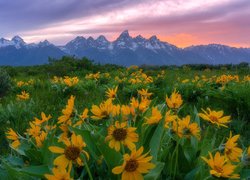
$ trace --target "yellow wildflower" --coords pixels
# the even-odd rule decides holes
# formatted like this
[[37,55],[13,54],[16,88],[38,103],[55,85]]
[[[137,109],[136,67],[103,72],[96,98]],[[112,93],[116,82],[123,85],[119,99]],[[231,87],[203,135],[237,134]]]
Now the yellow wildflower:
[[165,128],[169,128],[169,124],[179,118],[178,117],[177,115],[172,115],[170,110],[169,109],[166,113],[165,118]]
[[11,147],[14,147],[12,148],[17,149],[20,145],[21,144],[19,138],[19,137],[15,131],[11,128],[6,132],[6,135],[7,139],[14,141],[11,143]]
[[41,127],[32,123],[33,122],[28,123],[30,124],[30,127],[31,128],[27,129],[27,134],[28,134],[33,137],[35,137],[39,136],[41,132],[39,131],[41,131]]
[[89,156],[87,152],[82,149],[85,147],[86,147],[86,145],[82,138],[82,136],[78,135],[76,135],[73,133],[70,140],[67,138],[66,137],[63,141],[65,147],[63,148],[56,146],[50,146],[49,149],[51,152],[61,154],[61,155],[57,157],[54,161],[54,165],[55,165],[61,169],[67,169],[65,168],[69,167],[69,173],[72,167],[72,163],[74,162],[80,166],[83,166],[83,162],[81,158],[80,159],[80,154],[83,153],[85,154],[88,159],[89,157]]
[[35,139],[37,147],[42,147],[43,143],[47,136],[47,133],[43,131],[41,131],[40,135],[36,136]]
[[94,119],[98,120],[106,118],[112,113],[113,107],[112,101],[113,100],[109,99],[108,100],[100,104],[99,107],[97,105],[93,105],[91,109],[91,111],[93,114],[93,116],[90,116]]
[[108,90],[106,92],[106,97],[111,99],[115,99],[117,93],[118,87],[117,85],[114,89],[108,88]]
[[152,156],[148,156],[147,157],[148,153],[142,155],[143,151],[143,147],[142,147],[137,150],[136,149],[132,150],[131,154],[130,155],[128,154],[123,155],[123,160],[124,160],[123,164],[112,169],[112,172],[115,174],[122,174],[121,180],[139,180],[143,179],[143,175],[141,175],[147,173],[151,170],[149,169],[153,169],[155,166],[154,164],[149,162],[152,158]]
[[149,98],[152,94],[153,93],[149,93],[148,90],[149,89],[141,89],[143,90],[138,90],[138,92],[142,97]]
[[46,115],[43,111],[41,114],[42,119],[41,120],[35,117],[35,120],[33,122],[34,124],[39,125],[43,124],[43,123],[48,121],[48,120],[52,118],[52,116],[50,115],[46,116]]
[[176,91],[175,89],[174,91],[171,95],[169,99],[167,95],[166,98],[166,102],[169,108],[173,109],[177,109],[180,108],[181,104],[182,106],[183,101],[181,95],[177,92]]
[[182,138],[182,137],[189,138],[192,136],[197,137],[195,138],[200,139],[200,129],[197,123],[190,123],[190,117],[189,115],[187,116],[181,120],[178,120],[176,123],[174,120],[173,126],[173,130],[176,132],[178,136]]
[[228,126],[224,125],[230,122],[230,118],[232,117],[228,116],[225,116],[223,117],[224,112],[222,111],[213,111],[209,108],[208,107],[206,112],[203,108],[202,111],[205,113],[199,113],[199,116],[203,119],[212,123],[213,124],[215,124],[219,126],[228,127]]
[[127,105],[122,105],[121,107],[121,111],[123,120],[128,120],[128,117],[131,113],[131,108]]
[[71,78],[67,76],[65,76],[63,80],[66,85],[70,87],[74,86],[74,85],[78,84],[79,80],[78,77],[73,77]]
[[240,135],[236,135],[232,137],[232,133],[230,130],[230,136],[225,144],[225,150],[224,152],[226,157],[230,160],[234,162],[239,162],[239,159],[242,155],[243,150],[241,148],[237,147],[237,140],[239,139]]
[[134,142],[138,142],[138,134],[135,132],[136,128],[132,127],[127,127],[127,122],[120,123],[117,121],[116,120],[115,125],[111,125],[108,129],[108,134],[106,138],[104,139],[107,141],[109,141],[109,147],[113,149],[113,147],[116,151],[120,151],[120,147],[122,143],[124,145],[126,146],[131,150],[132,150],[136,147],[134,143]]
[[142,97],[139,105],[139,109],[141,112],[145,112],[149,105],[150,105],[151,102],[152,101],[146,98]]
[[77,121],[74,125],[74,126],[78,126],[82,124],[87,117],[88,119],[88,113],[89,111],[86,107],[82,113],[82,115],[80,115],[80,120]]
[[46,180],[72,180],[74,179],[70,178],[70,173],[65,170],[67,169],[54,168],[52,169],[53,175],[47,174],[43,175],[48,179]]
[[68,123],[72,122],[70,121],[73,116],[74,118],[74,103],[75,97],[71,95],[70,100],[69,98],[68,103],[65,109],[62,110],[63,115],[58,118],[58,123]]
[[17,99],[20,100],[28,100],[30,97],[29,93],[25,92],[27,91],[22,91],[21,94],[17,94]]
[[145,117],[146,121],[147,119],[146,124],[152,125],[150,124],[155,124],[159,123],[159,122],[162,118],[161,112],[159,111],[157,107],[152,107],[152,112],[150,117]]
[[213,157],[211,153],[209,152],[210,159],[203,157],[202,158],[209,166],[211,168],[210,173],[212,175],[219,178],[230,178],[239,179],[240,177],[240,175],[238,174],[233,174],[235,169],[236,169],[236,166],[231,164],[232,163],[228,162],[225,156],[221,156],[219,152],[216,152],[215,156]]

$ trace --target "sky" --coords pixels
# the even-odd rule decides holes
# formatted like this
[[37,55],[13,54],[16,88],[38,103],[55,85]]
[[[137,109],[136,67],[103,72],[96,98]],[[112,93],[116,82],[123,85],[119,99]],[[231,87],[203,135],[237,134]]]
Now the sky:
[[216,43],[237,47],[250,47],[250,0],[0,0],[0,37],[9,39],[16,35],[20,36],[27,42],[38,42],[46,39],[55,44],[59,45],[63,45],[77,36],[92,37],[96,38],[100,35],[105,35],[109,41],[115,40],[123,30],[129,30],[130,35],[134,37],[140,34],[147,38],[156,35],[160,40],[165,41],[180,47],[185,47],[193,45]]

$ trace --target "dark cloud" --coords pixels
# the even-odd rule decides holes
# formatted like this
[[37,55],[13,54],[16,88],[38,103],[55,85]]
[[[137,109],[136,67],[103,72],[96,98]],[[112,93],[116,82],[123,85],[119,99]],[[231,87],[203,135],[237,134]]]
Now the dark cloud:
[[94,14],[101,14],[109,11],[113,9],[121,8],[131,6],[135,4],[141,3],[143,0],[132,1],[128,0],[65,0],[18,0],[16,1],[0,0],[0,18],[1,32],[2,36],[10,31],[17,31],[28,30],[46,26],[50,25],[49,24],[81,17],[86,17],[90,16]]
[[[132,18],[122,22],[118,23],[109,22],[104,25],[98,25],[92,28],[84,27],[84,30],[70,31],[66,33],[74,35],[90,34],[97,35],[111,33],[117,34],[126,29],[128,29],[133,32],[137,32],[147,34],[155,34],[162,35],[183,33],[190,34],[195,34],[195,36],[209,40],[217,39],[223,41],[234,42],[248,44],[250,45],[250,0],[232,0],[227,3],[209,7],[204,7],[190,11],[184,11],[183,13],[177,14],[154,16],[149,11],[147,17]],[[3,37],[16,34],[22,31],[22,32],[42,29],[46,27],[51,27],[66,21],[79,18],[90,17],[93,15],[101,15],[116,10],[120,10],[132,7],[139,4],[149,5],[153,3],[158,3],[163,1],[172,2],[181,6],[184,1],[182,0],[100,0],[17,0],[0,0],[0,37]]]

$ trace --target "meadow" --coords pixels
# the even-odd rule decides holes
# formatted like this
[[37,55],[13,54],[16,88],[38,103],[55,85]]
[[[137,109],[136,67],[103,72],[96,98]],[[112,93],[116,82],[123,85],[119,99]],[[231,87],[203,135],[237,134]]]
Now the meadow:
[[0,177],[4,179],[133,179],[183,179],[187,180],[200,179],[246,179],[250,177],[250,72],[249,65],[244,64],[238,65],[211,66],[207,65],[188,65],[180,67],[172,66],[160,67],[140,66],[123,67],[114,65],[103,65],[95,64],[85,58],[79,60],[65,57],[58,61],[50,60],[49,64],[45,65],[29,67],[0,67],[0,157]]

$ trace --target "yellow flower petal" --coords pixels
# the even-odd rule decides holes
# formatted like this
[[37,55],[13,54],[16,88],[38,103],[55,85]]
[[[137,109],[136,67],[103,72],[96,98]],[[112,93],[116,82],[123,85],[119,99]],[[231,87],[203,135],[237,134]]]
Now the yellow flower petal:
[[60,154],[64,153],[64,149],[60,147],[55,146],[51,146],[50,145],[49,150],[54,153],[59,153]]

